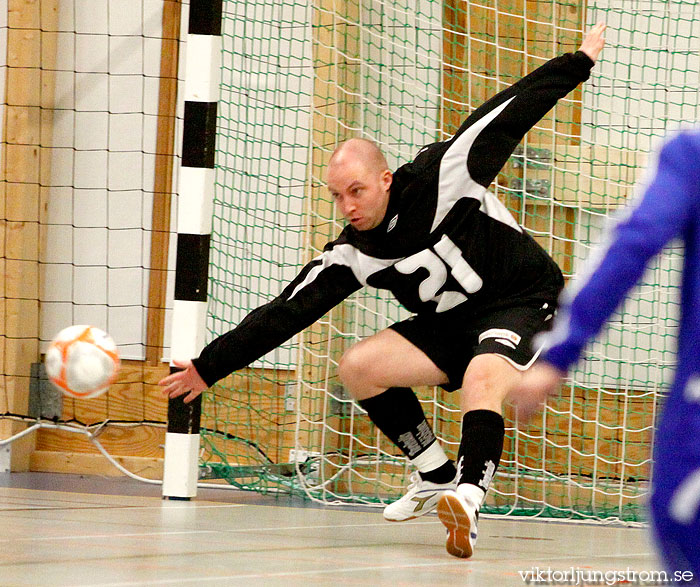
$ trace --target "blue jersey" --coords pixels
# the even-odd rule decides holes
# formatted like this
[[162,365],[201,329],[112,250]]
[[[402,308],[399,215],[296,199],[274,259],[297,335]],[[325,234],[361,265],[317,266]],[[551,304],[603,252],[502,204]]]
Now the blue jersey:
[[696,581],[700,575],[700,130],[680,132],[667,140],[650,166],[647,179],[637,201],[625,210],[609,235],[606,245],[596,253],[575,287],[565,291],[552,332],[545,336],[544,360],[566,372],[579,358],[585,344],[598,333],[602,326],[642,275],[649,260],[671,240],[677,238],[683,241],[685,252],[681,291],[681,315],[678,339],[678,367],[671,390],[655,435],[654,464],[650,505],[655,538],[667,569],[673,571],[692,571]]
[[700,373],[700,205],[700,130],[678,132],[666,141],[648,168],[646,180],[636,201],[626,208],[610,231],[605,244],[589,261],[585,271],[573,286],[564,291],[553,329],[543,337],[545,348],[543,359],[565,372],[577,362],[586,343],[598,333],[605,322],[620,304],[627,293],[640,279],[650,259],[675,237],[683,240],[685,255],[681,294],[681,320],[678,344],[678,368],[674,388],[684,385],[692,373]]

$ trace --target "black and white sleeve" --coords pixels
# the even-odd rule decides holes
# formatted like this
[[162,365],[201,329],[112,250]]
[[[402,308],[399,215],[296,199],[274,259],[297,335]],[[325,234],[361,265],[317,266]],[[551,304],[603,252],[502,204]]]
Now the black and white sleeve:
[[547,62],[511,86],[492,97],[473,112],[464,122],[450,142],[454,142],[468,129],[476,125],[480,127],[470,147],[467,163],[470,176],[481,186],[488,187],[528,131],[541,120],[556,103],[589,77],[593,62],[585,53],[579,51],[559,56]]
[[306,265],[298,275],[283,291],[278,297],[250,312],[236,328],[220,336],[207,345],[193,363],[199,374],[209,386],[236,370],[244,367],[280,345],[314,322],[362,286],[352,270],[352,263],[348,258],[355,250],[349,245],[334,246],[330,244],[322,254]]

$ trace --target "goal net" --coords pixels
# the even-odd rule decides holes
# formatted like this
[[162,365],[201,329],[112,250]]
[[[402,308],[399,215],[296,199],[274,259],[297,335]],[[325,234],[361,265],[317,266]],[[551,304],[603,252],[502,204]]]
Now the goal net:
[[[608,23],[607,44],[590,80],[558,104],[524,140],[491,188],[517,219],[551,253],[568,278],[576,274],[610,216],[629,201],[655,140],[680,122],[698,120],[700,6],[690,2],[526,2],[522,0],[441,1],[321,0],[230,0],[225,2],[208,322],[209,340],[233,328],[249,311],[276,296],[290,279],[340,231],[343,225],[324,186],[324,167],[337,143],[351,137],[368,137],[382,145],[392,169],[413,158],[422,145],[449,137],[476,106],[550,58],[579,46],[583,33],[599,20]],[[483,512],[593,519],[641,520],[650,472],[654,427],[675,362],[674,339],[678,323],[677,285],[683,251],[671,245],[650,266],[643,279],[571,375],[560,397],[551,400],[541,415],[524,426],[507,409],[505,453]],[[207,474],[251,490],[297,492],[327,503],[386,504],[402,495],[410,470],[406,460],[348,396],[336,375],[339,358],[350,345],[406,316],[405,310],[383,292],[367,289],[347,300],[297,337],[214,387],[203,403],[203,465]],[[459,397],[437,388],[415,389],[436,434],[450,457],[456,457],[460,433]]]

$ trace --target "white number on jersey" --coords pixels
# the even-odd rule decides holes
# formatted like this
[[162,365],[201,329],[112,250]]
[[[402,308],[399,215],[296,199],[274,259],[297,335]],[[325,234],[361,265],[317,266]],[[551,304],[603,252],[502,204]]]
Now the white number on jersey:
[[438,295],[439,291],[447,281],[448,266],[452,275],[461,286],[466,293],[474,293],[480,290],[483,284],[483,280],[463,257],[461,251],[451,240],[448,236],[444,235],[434,248],[435,252],[427,249],[401,260],[395,264],[396,271],[408,275],[423,267],[428,271],[428,275],[420,284],[418,293],[420,298],[423,302],[434,301],[438,303],[436,312],[443,312],[451,309],[467,300],[465,293],[448,290]]

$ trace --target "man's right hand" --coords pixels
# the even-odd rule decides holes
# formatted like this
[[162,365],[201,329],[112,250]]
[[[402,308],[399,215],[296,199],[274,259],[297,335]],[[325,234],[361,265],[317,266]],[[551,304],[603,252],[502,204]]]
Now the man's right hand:
[[519,383],[510,393],[511,402],[516,409],[518,418],[526,421],[537,411],[541,409],[548,396],[557,394],[566,374],[544,361],[540,361],[526,371]]
[[159,385],[163,387],[162,394],[170,398],[175,398],[187,394],[183,401],[189,403],[202,393],[208,387],[195,368],[191,361],[181,361],[173,360],[173,364],[181,370],[165,377],[159,381]]
[[605,44],[605,39],[602,37],[607,25],[604,23],[598,22],[585,37],[582,44],[579,49],[584,53],[595,63]]

